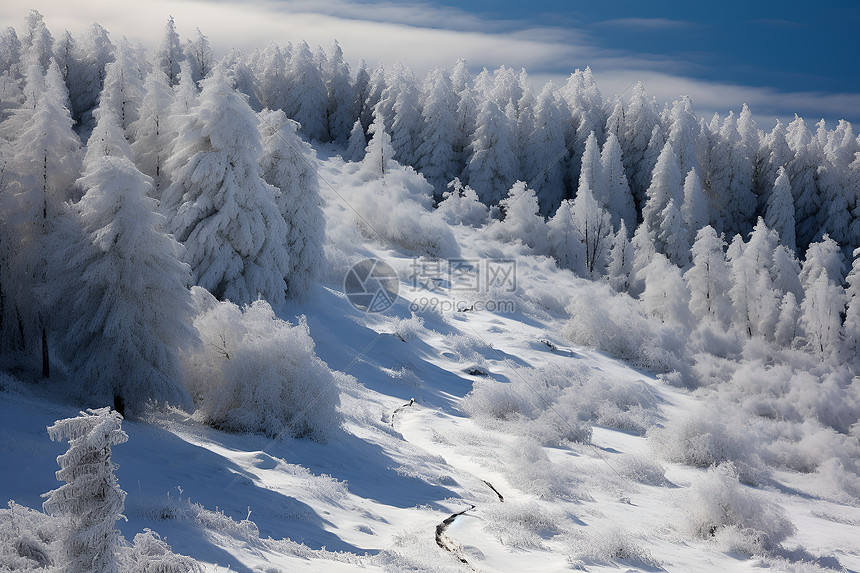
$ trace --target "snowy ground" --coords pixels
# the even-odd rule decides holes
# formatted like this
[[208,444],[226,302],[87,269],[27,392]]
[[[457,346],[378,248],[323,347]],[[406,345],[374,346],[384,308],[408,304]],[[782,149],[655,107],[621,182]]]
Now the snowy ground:
[[[544,259],[518,256],[521,248],[494,242],[475,228],[455,228],[461,259],[518,258],[515,312],[410,311],[410,304],[432,296],[452,304],[463,296],[445,288],[432,292],[415,286],[409,277],[414,254],[392,246],[360,240],[354,225],[340,224],[330,229],[332,268],[315,299],[280,311],[287,321],[305,314],[320,357],[334,370],[344,371],[356,379],[340,389],[344,426],[329,443],[229,434],[200,425],[183,412],[158,413],[148,420],[123,422],[130,441],[113,449],[120,484],[128,494],[122,531],[127,540],[147,527],[166,537],[174,551],[195,557],[210,571],[561,571],[572,570],[716,571],[860,569],[860,506],[839,504],[818,492],[815,475],[780,471],[753,493],[782,507],[797,530],[773,552],[755,557],[723,551],[716,542],[692,537],[685,528],[691,490],[708,471],[657,460],[643,432],[594,423],[590,442],[585,434],[591,426],[572,419],[563,401],[548,403],[539,425],[467,415],[466,396],[474,389],[503,385],[511,391],[548,397],[544,378],[531,376],[536,370],[582,381],[582,397],[607,381],[644,403],[635,418],[660,426],[689,412],[698,398],[593,350],[573,346],[562,337],[565,301],[581,281]],[[58,486],[53,474],[62,445],[50,442],[44,428],[57,419],[77,414],[77,409],[38,397],[38,390],[0,393],[0,496],[31,508],[41,508],[41,494]],[[367,256],[385,259],[401,277],[399,300],[384,314],[364,314],[350,305],[339,283],[350,264]],[[350,169],[335,158],[323,165],[323,186],[329,222],[351,220]],[[548,446],[545,431],[571,438]]]

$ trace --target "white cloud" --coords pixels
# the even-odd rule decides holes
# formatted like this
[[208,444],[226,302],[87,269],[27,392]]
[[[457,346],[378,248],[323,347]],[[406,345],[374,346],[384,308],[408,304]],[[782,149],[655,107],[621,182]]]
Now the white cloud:
[[[305,40],[310,44],[327,46],[336,38],[353,66],[362,57],[372,66],[399,61],[413,68],[419,76],[436,66],[450,67],[457,58],[464,56],[475,69],[502,65],[529,70],[533,79],[540,81],[550,78],[562,85],[572,70],[590,65],[605,96],[617,94],[640,79],[658,100],[672,101],[682,94],[690,95],[702,116],[739,108],[746,102],[759,117],[791,117],[794,111],[809,115],[836,118],[857,113],[860,103],[859,94],[783,93],[770,89],[709,82],[688,77],[692,70],[689,63],[654,54],[634,53],[597,47],[588,30],[553,27],[538,27],[516,22],[487,19],[457,8],[433,6],[425,3],[361,2],[344,0],[322,3],[305,0],[258,0],[253,2],[188,0],[89,0],[81,3],[64,0],[45,0],[28,5],[6,5],[0,8],[0,24],[19,27],[30,8],[41,11],[50,29],[58,36],[65,27],[78,34],[96,20],[105,27],[116,41],[123,36],[151,47],[156,45],[169,15],[174,16],[179,34],[189,38],[198,26],[221,55],[233,48],[250,51],[274,41],[283,44]],[[666,19],[623,18],[599,23],[604,26],[621,26],[665,30],[687,27],[696,24]]]

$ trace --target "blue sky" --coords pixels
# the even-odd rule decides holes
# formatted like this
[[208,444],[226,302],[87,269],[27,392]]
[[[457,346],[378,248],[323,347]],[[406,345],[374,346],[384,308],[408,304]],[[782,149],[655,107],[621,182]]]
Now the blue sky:
[[250,50],[273,41],[329,45],[336,37],[353,66],[362,57],[371,65],[400,61],[422,75],[435,66],[450,67],[458,57],[465,57],[474,71],[503,64],[516,68],[525,67],[536,84],[551,80],[562,84],[573,70],[590,65],[605,97],[623,94],[638,79],[661,101],[671,101],[683,94],[691,96],[697,111],[705,117],[749,104],[761,127],[769,129],[777,116],[787,121],[796,112],[813,122],[822,117],[832,123],[841,118],[860,123],[860,65],[856,63],[860,0],[806,2],[763,0],[730,0],[717,3],[671,0],[584,0],[515,2],[506,0],[427,0],[411,2],[352,0],[254,0],[88,0],[82,3],[65,0],[38,0],[28,5],[0,5],[0,25],[19,26],[30,7],[40,10],[56,36],[65,28],[77,33],[96,20],[107,28],[115,41],[124,36],[151,46],[157,41],[168,15],[174,15],[179,33],[189,37],[199,27],[222,55],[232,48]]

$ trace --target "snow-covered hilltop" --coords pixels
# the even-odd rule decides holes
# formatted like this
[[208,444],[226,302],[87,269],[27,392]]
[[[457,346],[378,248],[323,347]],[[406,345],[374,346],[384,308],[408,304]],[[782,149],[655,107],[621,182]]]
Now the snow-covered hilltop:
[[504,67],[473,75],[463,60],[420,81],[404,66],[350,69],[336,42],[328,51],[290,44],[215,60],[204,34],[183,42],[170,19],[155,53],[118,41],[96,24],[83,37],[54,36],[34,11],[20,29],[0,32],[0,457],[0,496],[12,501],[0,514],[0,570],[112,571],[382,571],[747,570],[757,567],[786,571],[860,570],[860,389],[856,377],[860,339],[860,227],[860,143],[848,122],[811,132],[802,118],[761,132],[749,110],[701,121],[685,96],[661,109],[641,85],[607,102],[586,69],[574,72],[566,86],[533,86],[526,75]]

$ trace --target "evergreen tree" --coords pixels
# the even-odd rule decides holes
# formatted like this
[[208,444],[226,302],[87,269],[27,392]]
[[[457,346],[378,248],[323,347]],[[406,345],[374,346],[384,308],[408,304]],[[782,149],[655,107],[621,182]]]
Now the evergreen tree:
[[470,149],[470,158],[466,168],[468,183],[478,194],[482,202],[488,205],[497,204],[516,179],[515,168],[517,161],[512,144],[515,134],[508,116],[500,110],[494,99],[487,99],[481,107],[473,140]]
[[142,172],[152,178],[154,183],[152,191],[156,198],[160,198],[162,190],[169,182],[164,171],[164,164],[171,150],[172,139],[169,127],[168,116],[173,96],[167,77],[160,69],[154,69],[147,77],[144,86],[144,94],[140,108],[140,117],[129,126],[129,134],[132,141],[131,148],[133,152],[136,164]]
[[349,66],[343,59],[343,53],[338,43],[334,40],[325,69],[325,81],[327,92],[327,119],[328,139],[342,146],[346,145],[351,126],[357,117],[357,113],[354,108],[354,99],[353,88],[350,82],[350,71]]
[[662,217],[669,202],[673,201],[675,205],[683,205],[683,178],[680,166],[672,142],[667,142],[664,147],[655,166],[651,183],[647,192],[647,201],[643,209],[643,222],[650,232],[654,233],[654,242],[657,252],[666,254],[666,244],[661,235]]
[[45,278],[45,259],[49,249],[49,240],[64,212],[63,203],[71,197],[71,189],[81,170],[80,141],[72,130],[72,118],[67,106],[68,97],[58,66],[52,60],[44,79],[44,88],[30,117],[17,138],[9,166],[13,176],[8,189],[3,194],[8,194],[4,225],[14,242],[6,251],[5,260],[0,261],[0,271],[7,275],[0,281],[5,291],[3,327],[12,346],[31,354],[41,343],[43,376],[48,376],[50,372],[48,345],[48,317],[35,291]]
[[796,251],[795,230],[795,219],[794,206],[789,179],[784,167],[780,167],[776,181],[767,202],[767,210],[765,216],[765,222],[768,227],[778,232],[780,237],[780,243],[793,251]]
[[368,131],[371,137],[367,144],[362,162],[362,166],[364,170],[375,175],[376,177],[383,178],[386,174],[396,163],[394,159],[394,150],[391,144],[391,139],[385,129],[385,121],[381,111],[381,106],[378,106],[374,113],[374,120]]
[[695,167],[698,173],[702,173],[696,152],[696,140],[700,131],[690,98],[685,96],[673,103],[668,115],[667,142],[671,144],[677,158],[682,175],[687,173]]
[[618,231],[615,235],[610,247],[609,258],[609,263],[607,267],[607,278],[611,286],[618,292],[627,292],[630,286],[633,269],[634,252],[633,247],[627,235],[627,229],[624,221],[622,218]]
[[391,89],[396,92],[392,109],[393,113],[393,120],[391,124],[391,133],[392,145],[401,164],[412,166],[416,165],[416,154],[423,128],[423,121],[419,104],[419,95],[414,76],[410,70],[401,70],[402,73],[396,74],[390,84]]
[[847,305],[844,322],[844,345],[846,358],[856,362],[860,356],[860,247],[854,249],[852,267],[846,278],[847,285],[846,294]]
[[456,95],[453,90],[450,80],[444,70],[437,68],[429,73],[424,86],[424,102],[422,113],[424,126],[419,138],[420,144],[416,150],[416,167],[433,187],[437,196],[441,197],[442,192],[446,189],[447,183],[459,173],[455,155],[456,120],[455,115]]
[[725,242],[711,226],[705,226],[698,231],[692,249],[692,266],[685,272],[684,277],[691,294],[689,308],[696,319],[710,318],[720,325],[728,327],[731,317],[731,302],[727,295],[731,286],[724,252]]
[[228,299],[238,304],[249,304],[261,296],[273,304],[283,302],[286,288],[285,278],[289,271],[289,257],[284,246],[288,240],[289,230],[274,201],[275,190],[263,180],[259,162],[262,152],[257,118],[245,99],[232,88],[223,68],[217,67],[203,83],[200,101],[193,114],[189,129],[182,133],[168,165],[175,174],[172,184],[165,191],[161,207],[169,221],[167,228],[186,248],[185,260],[190,264],[195,282],[222,300]]
[[354,124],[350,133],[346,152],[344,157],[347,161],[358,162],[362,160],[364,156],[364,151],[367,145],[367,140],[360,119],[357,119]]
[[695,169],[692,169],[687,175],[684,182],[684,198],[681,210],[682,221],[685,227],[684,232],[690,237],[695,238],[698,231],[709,224],[710,216],[709,218],[707,200],[702,192],[701,181]]
[[101,106],[95,110],[94,115],[98,121],[88,141],[83,163],[83,173],[89,173],[94,169],[103,156],[123,157],[133,161],[133,153],[129,144],[125,138],[123,130],[113,109]]
[[289,62],[287,76],[288,93],[284,109],[287,116],[299,122],[303,133],[311,140],[323,141],[327,138],[326,111],[328,104],[328,98],[325,84],[322,77],[322,72],[315,62],[307,43],[302,42]]
[[189,63],[191,70],[192,79],[196,83],[207,77],[212,70],[215,64],[215,58],[208,37],[203,34],[197,27],[195,39],[186,41],[183,51],[185,58]]
[[821,354],[822,359],[835,358],[843,347],[842,321],[841,316],[845,312],[846,302],[845,292],[839,285],[832,282],[826,274],[821,274],[806,287],[804,297],[801,306],[800,324],[806,336],[807,348],[813,352]]
[[322,201],[319,190],[319,182],[314,164],[315,158],[313,148],[299,137],[297,123],[288,119],[281,110],[260,112],[259,116],[262,139],[262,151],[261,163],[264,179],[277,190],[275,198],[280,212],[287,224],[288,232],[286,247],[289,255],[289,271],[285,277],[287,297],[298,298],[306,297],[317,278],[324,263],[325,219],[321,207]]
[[528,187],[525,182],[518,181],[511,188],[506,198],[501,201],[499,205],[505,214],[504,219],[493,226],[494,237],[507,242],[519,241],[541,253],[546,251],[547,227],[544,218],[540,215],[537,196],[534,190]]
[[61,468],[56,474],[57,479],[67,484],[48,493],[44,506],[45,512],[65,515],[69,521],[63,545],[65,556],[65,571],[88,571],[102,573],[119,573],[120,567],[117,561],[117,552],[122,542],[122,535],[115,527],[116,521],[121,518],[126,494],[120,487],[114,473],[118,466],[112,462],[112,447],[127,442],[128,436],[121,428],[122,416],[107,407],[79,413],[78,417],[59,420],[47,429],[52,441],[69,441],[69,450],[56,459]]
[[175,27],[174,18],[170,16],[166,24],[159,44],[154,55],[154,65],[166,75],[171,86],[175,86],[179,83],[180,63],[185,61],[185,55],[182,48],[180,39]]
[[569,269],[579,276],[584,277],[589,276],[587,269],[584,239],[580,233],[579,228],[576,224],[576,219],[573,202],[569,200],[564,200],[548,223],[548,248],[550,253],[556,260],[559,267]]
[[103,108],[110,108],[116,116],[123,131],[129,130],[130,125],[139,118],[139,109],[142,103],[144,92],[143,79],[139,73],[136,62],[131,51],[131,46],[126,42],[122,42],[116,51],[116,59],[106,65],[105,72],[104,87],[99,98],[99,106]]
[[690,294],[686,284],[683,279],[679,268],[671,263],[665,256],[657,253],[645,269],[645,288],[642,294],[642,300],[648,312],[657,317],[663,322],[676,324],[688,329],[693,321],[689,308]]
[[287,93],[290,88],[287,77],[287,70],[286,57],[278,44],[272,42],[260,53],[256,62],[257,70],[257,91],[260,104],[263,109],[283,109],[288,106]]
[[608,135],[601,154],[601,174],[600,183],[601,191],[598,196],[603,195],[606,199],[605,206],[610,214],[613,227],[618,228],[622,220],[627,228],[635,228],[637,217],[633,197],[629,187],[623,164],[621,147],[615,134],[611,133]]
[[573,223],[582,238],[585,249],[585,268],[587,277],[593,278],[603,273],[606,267],[609,250],[614,232],[612,228],[610,217],[604,207],[599,203],[594,195],[594,184],[602,178],[602,168],[595,135],[592,133],[588,138],[582,158],[578,191],[573,203],[574,219]]
[[[663,144],[658,111],[654,98],[649,98],[643,85],[639,82],[634,87],[623,113],[623,118],[618,136],[627,178],[637,206],[641,209],[645,203],[647,190],[655,163]],[[651,146],[651,141],[655,138],[655,130],[657,130],[657,138],[661,140],[658,147]],[[648,152],[653,147],[653,153]],[[627,228],[633,228],[629,223]]]
[[562,103],[554,85],[549,81],[541,91],[536,101],[532,122],[532,128],[522,148],[524,157],[523,166],[523,176],[537,192],[542,214],[547,216],[555,212],[565,195],[564,175],[568,153],[565,144],[564,123],[566,119],[562,111]]
[[818,214],[821,208],[821,199],[816,181],[816,174],[819,162],[817,156],[816,145],[811,134],[802,118],[797,117],[789,126],[787,136],[787,141],[794,155],[786,167],[792,187],[795,209],[797,247],[802,252],[819,235]]
[[[81,218],[82,236],[57,248],[49,259],[51,271],[44,295],[52,310],[53,328],[58,335],[60,352],[68,365],[82,380],[82,394],[107,404],[119,397],[129,413],[139,415],[148,401],[167,402],[180,406],[190,406],[190,398],[181,384],[179,352],[193,343],[197,333],[190,327],[194,313],[188,288],[191,276],[189,267],[179,261],[180,245],[161,231],[162,218],[154,212],[157,202],[147,196],[152,181],[140,172],[127,157],[105,155],[94,161],[77,185],[87,191],[74,208]],[[78,293],[71,301],[66,296],[71,289]],[[99,123],[112,116],[106,111]]]

